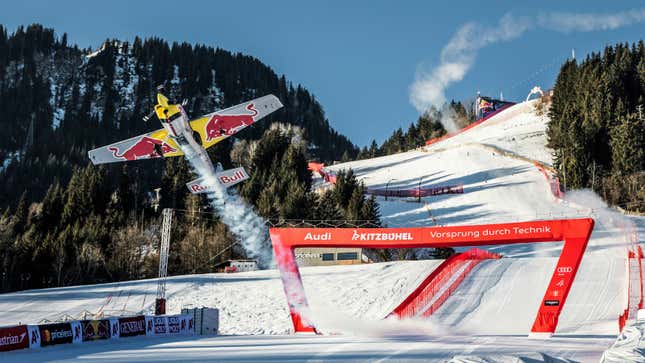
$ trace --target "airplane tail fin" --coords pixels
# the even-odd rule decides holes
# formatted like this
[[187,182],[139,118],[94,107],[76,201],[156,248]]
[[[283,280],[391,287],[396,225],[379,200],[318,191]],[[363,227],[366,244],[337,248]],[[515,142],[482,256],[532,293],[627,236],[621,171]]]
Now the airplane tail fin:
[[[243,167],[234,168],[222,171],[215,174],[216,179],[219,184],[226,188],[233,186],[237,184],[250,178]],[[212,187],[205,182],[204,178],[198,178],[186,184],[191,193],[196,194],[208,193],[212,191]]]

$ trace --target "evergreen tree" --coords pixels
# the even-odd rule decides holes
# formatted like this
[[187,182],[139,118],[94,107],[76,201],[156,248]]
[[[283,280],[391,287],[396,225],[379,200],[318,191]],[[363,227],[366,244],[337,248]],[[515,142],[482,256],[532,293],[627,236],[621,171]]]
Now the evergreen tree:
[[326,221],[338,221],[343,219],[343,215],[338,206],[335,199],[333,191],[326,191],[321,194],[315,198],[315,203],[313,213],[311,218],[315,220]]
[[619,117],[617,125],[612,129],[610,142],[612,150],[611,158],[613,167],[613,172],[619,175],[627,175],[645,169],[645,118],[639,120],[638,115],[632,113],[625,116]]
[[591,187],[600,192],[609,202],[639,209],[645,201],[640,192],[641,175],[645,166],[643,112],[643,103],[645,99],[645,49],[641,40],[638,45],[620,44],[606,47],[602,53],[591,53],[580,65],[574,60],[566,61],[558,75],[551,99],[549,112],[550,120],[547,128],[548,144],[554,151],[554,164],[564,185],[567,189]]

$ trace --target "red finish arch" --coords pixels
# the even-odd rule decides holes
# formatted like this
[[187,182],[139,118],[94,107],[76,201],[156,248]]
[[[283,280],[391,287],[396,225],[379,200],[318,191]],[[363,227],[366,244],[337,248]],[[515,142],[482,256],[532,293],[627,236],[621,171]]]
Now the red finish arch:
[[564,245],[551,279],[540,305],[538,312],[531,330],[531,334],[551,336],[555,331],[559,317],[580,264],[594,225],[593,219],[567,219],[556,220],[462,226],[406,228],[271,228],[270,233],[277,264],[280,272],[295,332],[315,332],[315,327],[311,318],[294,251],[298,247],[349,247],[372,248],[413,248],[474,246],[563,241]]

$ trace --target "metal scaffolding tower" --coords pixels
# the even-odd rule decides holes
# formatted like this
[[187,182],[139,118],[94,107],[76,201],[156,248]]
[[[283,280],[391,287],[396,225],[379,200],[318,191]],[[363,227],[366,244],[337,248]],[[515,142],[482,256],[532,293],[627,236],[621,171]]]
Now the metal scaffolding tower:
[[159,255],[159,276],[157,290],[157,297],[155,307],[155,314],[160,315],[165,314],[165,306],[166,301],[165,297],[166,289],[167,267],[169,246],[171,234],[171,227],[173,214],[173,210],[170,208],[165,208],[162,213],[163,217],[161,243]]

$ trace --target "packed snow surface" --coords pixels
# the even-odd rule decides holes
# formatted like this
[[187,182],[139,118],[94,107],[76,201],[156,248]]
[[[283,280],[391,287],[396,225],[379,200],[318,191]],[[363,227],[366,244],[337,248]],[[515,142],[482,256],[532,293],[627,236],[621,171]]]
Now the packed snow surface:
[[45,362],[66,362],[74,360],[91,363],[96,362],[224,362],[312,362],[447,362],[472,363],[524,363],[597,362],[604,349],[612,343],[615,337],[597,337],[592,345],[585,337],[555,337],[549,340],[533,340],[515,336],[480,336],[427,335],[402,333],[377,336],[310,336],[305,335],[273,336],[262,335],[248,336],[191,337],[179,339],[167,338],[130,338],[117,341],[94,342],[75,345],[60,345],[37,350],[17,351],[0,354],[3,363]]

